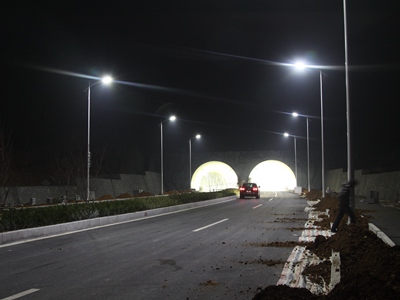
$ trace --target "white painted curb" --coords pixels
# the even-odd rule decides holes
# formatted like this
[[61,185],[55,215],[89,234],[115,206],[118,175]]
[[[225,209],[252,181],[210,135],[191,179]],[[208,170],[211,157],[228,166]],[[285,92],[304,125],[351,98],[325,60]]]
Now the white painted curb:
[[375,225],[372,223],[368,223],[369,229],[371,231],[376,234],[378,238],[379,238],[387,244],[392,247],[396,245],[390,238]]

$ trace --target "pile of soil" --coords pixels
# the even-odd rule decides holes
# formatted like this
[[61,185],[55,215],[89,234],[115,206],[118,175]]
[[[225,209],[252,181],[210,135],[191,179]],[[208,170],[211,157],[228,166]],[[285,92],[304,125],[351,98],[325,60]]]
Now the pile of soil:
[[117,199],[132,198],[133,196],[128,193],[123,193],[118,196],[117,195]]
[[177,190],[173,190],[169,191],[164,191],[164,194],[167,195],[171,195],[180,194],[181,192]]
[[111,195],[107,194],[105,195],[104,195],[97,199],[98,200],[107,200],[116,199]]
[[[316,255],[321,259],[325,258],[329,260],[333,250],[340,252],[341,266],[341,280],[328,295],[315,295],[306,289],[300,288],[291,288],[287,286],[269,286],[256,295],[252,300],[285,299],[400,299],[400,246],[390,247],[368,229],[368,219],[362,215],[365,211],[356,209],[357,223],[347,225],[347,215],[344,216],[338,228],[338,233],[327,239],[322,236],[318,236],[313,243],[307,243],[306,248]],[[321,221],[313,224],[320,226],[324,230],[330,230],[330,226],[338,213],[338,199],[333,195],[326,195],[315,207],[317,211],[325,212],[329,208],[329,216],[324,216]],[[324,278],[328,285],[330,281],[331,262],[307,268],[302,273],[310,278]],[[308,200],[321,199],[321,191],[311,191],[305,195]]]
[[144,197],[153,196],[155,195],[149,192],[141,192],[133,196],[136,197]]

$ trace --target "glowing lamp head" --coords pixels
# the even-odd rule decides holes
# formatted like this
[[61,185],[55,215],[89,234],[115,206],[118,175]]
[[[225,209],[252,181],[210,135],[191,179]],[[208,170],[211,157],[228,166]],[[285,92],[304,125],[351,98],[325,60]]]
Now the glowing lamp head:
[[293,112],[292,115],[294,117],[298,117],[298,113],[297,112]]
[[295,68],[300,70],[304,70],[306,66],[305,66],[304,62],[299,61],[294,64]]
[[198,133],[196,136],[196,139],[200,139],[201,137],[200,133],[199,135]]
[[286,131],[284,134],[285,137],[289,137],[289,135]]
[[113,81],[112,77],[108,76],[106,76],[102,78],[102,82],[105,84],[109,84]]
[[172,116],[168,119],[171,121],[175,121],[176,120],[176,116]]

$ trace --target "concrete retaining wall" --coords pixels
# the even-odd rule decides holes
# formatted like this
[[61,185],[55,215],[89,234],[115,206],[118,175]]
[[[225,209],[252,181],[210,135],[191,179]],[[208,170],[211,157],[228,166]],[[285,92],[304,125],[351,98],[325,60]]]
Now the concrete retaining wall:
[[[124,193],[128,193],[133,195],[134,191],[141,190],[154,194],[158,194],[161,190],[160,173],[150,172],[146,172],[145,175],[129,174],[120,174],[119,178],[113,179],[91,178],[90,182],[91,190],[95,192],[95,199],[107,194],[115,197],[115,198]],[[30,203],[32,198],[36,199],[36,204],[46,204],[48,198],[61,198],[66,195],[69,199],[73,199],[76,195],[80,197],[80,199],[85,199],[86,190],[84,186],[86,180],[78,180],[78,186],[71,186],[66,189],[65,187],[57,186],[26,186],[12,187],[6,201],[6,205],[17,205]]]
[[[353,177],[357,180],[358,184],[355,189],[355,195],[367,198],[370,198],[371,191],[378,192],[380,200],[384,200],[392,202],[400,202],[400,172],[389,172],[385,173],[371,174],[366,170],[356,170]],[[330,187],[330,189],[336,192],[340,192],[342,188],[341,185],[347,181],[347,172],[343,171],[343,169],[335,169],[327,172],[326,181],[326,187]]]
[[[133,190],[141,190],[155,194],[160,193],[161,188],[160,173],[152,172],[145,172],[145,175],[127,174],[120,174],[119,179],[91,179],[91,190],[95,190],[96,199],[106,194],[116,197],[124,193],[133,194]],[[379,199],[395,202],[400,202],[400,172],[393,172],[374,174],[370,174],[365,170],[355,170],[355,178],[359,183],[356,187],[355,192],[357,196],[370,197],[370,192],[374,191],[379,193]],[[25,186],[21,187],[13,187],[7,199],[6,204],[16,205],[29,203],[31,198],[35,198],[37,204],[43,204],[47,202],[47,198],[59,198],[66,195],[65,187],[53,186]],[[342,183],[347,182],[347,173],[341,169],[327,171],[326,178],[325,187],[329,187],[333,192],[340,192]],[[68,187],[68,196],[79,195],[81,199],[85,199],[84,187]],[[179,187],[170,185],[170,189],[179,189]],[[164,178],[166,182],[168,178]]]
[[146,191],[152,191],[153,194],[157,194],[161,192],[161,177],[160,173],[146,171],[145,173],[144,182],[145,180]]
[[59,198],[65,195],[72,196],[78,194],[77,187],[69,187],[67,192],[66,187],[54,186],[22,186],[18,187],[14,187],[10,189],[10,192],[7,198],[7,203],[14,204],[25,204],[30,203],[32,198],[34,198],[37,204],[43,204],[47,202],[47,198]]

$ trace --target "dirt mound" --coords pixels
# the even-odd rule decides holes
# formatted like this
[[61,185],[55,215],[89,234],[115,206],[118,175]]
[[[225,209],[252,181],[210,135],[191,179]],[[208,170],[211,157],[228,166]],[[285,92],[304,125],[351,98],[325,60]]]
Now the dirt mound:
[[97,199],[100,200],[107,200],[116,199],[114,197],[108,194],[104,195]]
[[322,192],[318,190],[312,190],[303,194],[305,195],[307,199],[312,200],[314,200],[321,199],[322,195]]
[[133,197],[144,197],[153,196],[155,195],[149,192],[141,192],[137,194]]
[[123,193],[121,194],[118,196],[117,195],[117,199],[130,198],[134,197],[128,193]]
[[283,300],[291,300],[295,299],[298,300],[319,299],[318,296],[314,296],[309,290],[301,288],[291,288],[285,285],[280,285],[278,286],[269,286],[255,296],[252,300],[274,300],[278,299]]
[[[310,243],[305,247],[321,259],[329,259],[333,251],[340,251],[341,267],[340,271],[341,277],[340,281],[328,295],[314,295],[306,289],[297,289],[284,286],[269,286],[254,297],[255,300],[281,299],[400,299],[400,246],[390,247],[368,229],[368,219],[363,216],[363,211],[356,208],[357,223],[347,225],[347,215],[344,216],[338,228],[338,233],[329,238],[318,236],[314,243]],[[338,206],[338,199],[332,195],[328,195],[313,207],[318,211],[325,212],[329,209],[328,216],[322,216],[322,221],[313,223],[325,230],[330,230],[331,225],[339,211]],[[329,284],[331,268],[330,262],[307,268],[302,273],[310,278],[324,278],[326,283]],[[312,191],[306,194],[306,198],[310,200],[319,200],[322,192]]]
[[173,191],[166,191],[163,193],[169,195],[180,194],[180,192],[176,190],[171,190]]

